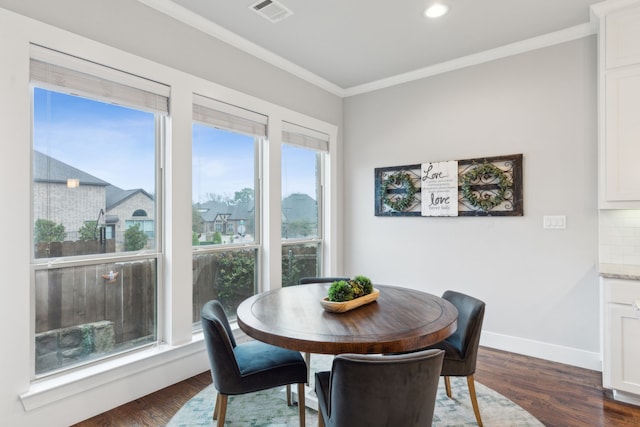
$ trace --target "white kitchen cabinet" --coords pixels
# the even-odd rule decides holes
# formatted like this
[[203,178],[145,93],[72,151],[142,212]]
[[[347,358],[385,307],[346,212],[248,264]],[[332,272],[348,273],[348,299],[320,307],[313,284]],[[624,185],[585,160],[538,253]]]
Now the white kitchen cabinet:
[[601,282],[603,298],[603,386],[612,390],[614,399],[637,405],[640,405],[640,280],[629,280],[602,278]]
[[605,41],[605,47],[606,51],[604,57],[606,61],[606,67],[609,69],[640,63],[640,7],[636,7],[614,12],[606,15],[606,23],[607,31]]
[[632,66],[608,71],[606,78],[606,105],[605,136],[606,140],[604,153],[605,157],[605,192],[607,201],[640,201],[640,64]]
[[640,138],[640,61],[640,1],[625,0],[600,3],[592,8],[599,25],[599,137],[599,207],[603,209],[640,209]]

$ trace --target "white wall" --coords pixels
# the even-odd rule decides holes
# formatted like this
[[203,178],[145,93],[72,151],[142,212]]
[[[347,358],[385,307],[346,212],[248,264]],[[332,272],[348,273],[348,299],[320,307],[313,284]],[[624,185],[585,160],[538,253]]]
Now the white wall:
[[[596,111],[596,37],[587,38],[463,69],[395,87],[347,98],[344,105],[345,274],[366,274],[376,283],[413,287],[437,294],[451,288],[471,294],[487,302],[482,344],[600,370],[597,258],[598,254]],[[523,153],[524,217],[477,217],[439,218],[374,216],[374,168],[513,154]],[[543,230],[543,215],[567,215],[566,230]]]
[[[329,185],[336,188],[338,150],[337,131],[342,124],[342,103],[341,99],[197,32],[133,1],[70,0],[57,2],[0,0],[0,196],[11,209],[1,209],[0,270],[3,276],[0,303],[0,334],[4,348],[0,360],[0,424],[4,426],[67,426],[206,370],[208,363],[201,337],[192,335],[191,254],[191,114],[192,92],[257,111],[269,117],[268,169],[265,178],[264,197],[270,199],[275,207],[265,214],[263,242],[272,256],[262,259],[264,265],[263,284],[279,282],[280,254],[280,122],[284,120],[330,134]],[[171,89],[171,119],[165,164],[165,197],[163,278],[159,302],[161,343],[157,348],[132,354],[61,376],[33,382],[33,321],[30,283],[31,167],[29,65],[30,43],[38,44],[169,85]],[[335,264],[339,259],[338,223],[330,221],[327,241]],[[12,8],[85,34],[94,40],[28,18],[1,7]],[[333,192],[324,208],[336,211],[340,192]]]

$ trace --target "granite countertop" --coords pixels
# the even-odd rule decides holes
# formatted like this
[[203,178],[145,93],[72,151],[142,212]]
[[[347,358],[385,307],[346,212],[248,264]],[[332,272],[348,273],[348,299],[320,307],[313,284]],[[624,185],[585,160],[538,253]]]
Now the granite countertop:
[[602,277],[635,280],[640,280],[640,266],[634,265],[614,264],[601,263],[599,266],[599,272]]

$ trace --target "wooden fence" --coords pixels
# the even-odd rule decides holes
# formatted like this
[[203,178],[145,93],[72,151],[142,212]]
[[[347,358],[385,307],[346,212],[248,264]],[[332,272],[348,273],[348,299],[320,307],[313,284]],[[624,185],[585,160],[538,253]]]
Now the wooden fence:
[[[35,284],[36,333],[107,320],[113,322],[116,344],[156,335],[157,305],[157,267],[155,259],[139,261],[61,268],[35,271]],[[230,317],[234,317],[237,305],[257,291],[255,261],[257,255],[256,248],[194,255],[192,260],[193,283],[178,283],[173,286],[193,286],[192,320],[197,323],[200,319],[200,311],[204,303],[212,299],[220,299]],[[285,285],[296,284],[299,277],[316,275],[316,256],[314,250],[302,245],[287,247],[283,258],[283,272],[293,268],[295,273]],[[115,277],[113,281],[108,278],[111,271]]]
[[[157,298],[156,283],[156,260],[144,260],[140,261],[63,268],[35,271],[35,285],[36,333],[106,320],[113,322],[114,326],[116,344],[138,339],[142,337],[156,336]],[[115,277],[112,281],[109,277],[111,271]]]

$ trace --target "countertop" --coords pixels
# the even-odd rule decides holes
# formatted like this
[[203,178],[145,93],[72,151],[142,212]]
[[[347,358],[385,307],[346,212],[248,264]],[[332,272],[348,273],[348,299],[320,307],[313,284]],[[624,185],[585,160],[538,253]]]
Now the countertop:
[[634,280],[640,280],[640,266],[634,265],[617,264],[613,264],[601,263],[599,266],[599,272],[602,277],[609,278],[625,279]]

